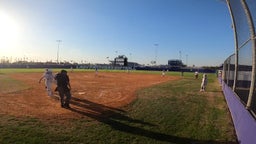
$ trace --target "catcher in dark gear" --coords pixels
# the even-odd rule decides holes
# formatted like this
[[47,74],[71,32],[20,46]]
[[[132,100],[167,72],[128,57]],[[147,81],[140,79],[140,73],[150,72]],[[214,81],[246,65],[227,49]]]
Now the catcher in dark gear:
[[69,76],[67,75],[67,71],[65,70],[60,70],[62,71],[55,76],[55,80],[57,81],[57,90],[59,93],[61,105],[61,107],[68,108],[70,108],[69,104],[70,102],[71,97],[71,93],[70,92],[71,88],[69,80]]

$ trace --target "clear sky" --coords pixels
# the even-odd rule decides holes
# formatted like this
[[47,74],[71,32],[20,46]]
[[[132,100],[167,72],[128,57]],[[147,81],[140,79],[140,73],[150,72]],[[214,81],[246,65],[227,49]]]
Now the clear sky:
[[229,12],[225,2],[218,0],[0,0],[0,59],[10,59],[14,61],[19,59],[23,59],[37,61],[57,61],[58,45],[57,40],[61,40],[59,47],[59,61],[101,63],[109,63],[107,58],[112,59],[118,55],[126,55],[130,61],[137,62],[141,64],[150,64],[151,61],[156,60],[158,64],[167,64],[169,59],[182,59],[184,64],[199,66],[218,66],[230,55],[234,52],[234,39]]

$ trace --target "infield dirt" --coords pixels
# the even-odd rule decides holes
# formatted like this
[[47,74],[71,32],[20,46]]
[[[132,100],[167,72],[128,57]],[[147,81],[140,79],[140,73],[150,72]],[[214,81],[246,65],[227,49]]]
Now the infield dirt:
[[[43,120],[61,120],[88,117],[93,118],[94,116],[98,118],[101,117],[106,117],[114,111],[124,111],[120,108],[127,105],[136,99],[136,90],[153,85],[172,80],[176,80],[180,77],[170,76],[162,77],[159,72],[159,75],[131,73],[115,73],[101,72],[97,75],[93,72],[75,72],[71,73],[69,72],[68,74],[70,78],[72,98],[71,103],[71,109],[65,109],[60,107],[59,97],[56,91],[52,97],[47,96],[47,95],[43,81],[40,85],[38,82],[43,73],[25,73],[7,74],[7,76],[19,81],[22,81],[26,86],[26,88],[22,90],[16,90],[14,86],[11,92],[0,91],[0,114],[5,114],[17,116],[25,116],[34,117]],[[53,84],[52,89],[54,90],[57,85]]]

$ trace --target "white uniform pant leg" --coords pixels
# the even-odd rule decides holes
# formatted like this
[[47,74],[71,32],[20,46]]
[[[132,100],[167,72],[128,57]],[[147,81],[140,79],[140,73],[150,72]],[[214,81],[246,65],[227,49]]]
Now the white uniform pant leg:
[[48,96],[52,96],[52,88],[51,90],[52,81],[50,80],[46,80],[46,87],[48,88],[46,88]]

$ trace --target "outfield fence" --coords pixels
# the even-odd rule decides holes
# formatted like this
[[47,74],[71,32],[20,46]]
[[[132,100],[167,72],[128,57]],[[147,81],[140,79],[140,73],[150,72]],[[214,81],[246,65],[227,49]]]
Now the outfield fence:
[[234,31],[235,47],[235,52],[226,59],[223,65],[222,78],[223,83],[222,84],[223,91],[229,107],[231,113],[239,143],[249,144],[256,143],[256,138],[254,135],[256,132],[256,86],[256,37],[255,33],[256,21],[256,0],[226,0],[230,12],[232,23],[232,27]]

